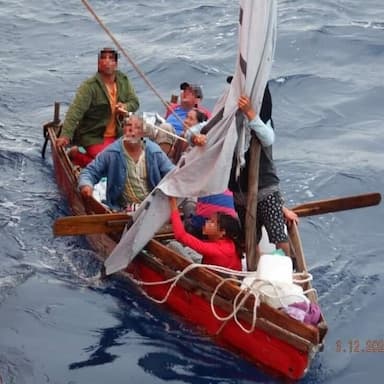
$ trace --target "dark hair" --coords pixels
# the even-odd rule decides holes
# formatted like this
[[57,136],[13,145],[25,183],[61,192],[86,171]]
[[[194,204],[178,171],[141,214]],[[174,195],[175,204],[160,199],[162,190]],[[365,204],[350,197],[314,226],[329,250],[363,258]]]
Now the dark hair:
[[196,97],[200,99],[203,99],[203,95],[202,88],[200,85],[195,84],[191,84],[187,82],[184,82],[180,84],[180,90],[186,91],[184,90],[188,89],[192,90],[191,91],[195,96]]
[[200,123],[208,120],[208,118],[206,114],[197,108],[196,107],[191,110],[195,111],[197,120],[199,124]]
[[269,88],[269,84],[267,83],[263,97],[262,104],[260,112],[260,116],[261,120],[265,123],[269,120],[271,120],[272,127],[273,127],[272,116],[272,99],[271,94]]
[[108,47],[104,47],[106,48],[101,49],[98,55],[98,59],[100,59],[103,54],[111,53],[114,57],[114,59],[117,63],[118,59],[118,53],[115,49]]
[[237,218],[222,212],[217,212],[217,219],[218,225],[220,230],[225,230],[225,236],[233,241],[239,258],[242,258],[243,249],[242,242],[242,234],[240,222]]

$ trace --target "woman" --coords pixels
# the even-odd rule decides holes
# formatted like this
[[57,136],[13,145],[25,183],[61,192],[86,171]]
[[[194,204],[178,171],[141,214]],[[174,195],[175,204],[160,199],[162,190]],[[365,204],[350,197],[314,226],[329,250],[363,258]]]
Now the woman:
[[202,230],[203,234],[207,240],[202,240],[186,232],[183,224],[181,220],[175,197],[169,197],[171,212],[171,220],[176,240],[191,248],[202,255],[204,264],[211,264],[221,266],[235,270],[242,270],[241,260],[242,252],[239,240],[240,238],[240,225],[238,220],[231,216],[221,212],[216,213],[206,220]]
[[[188,113],[183,123],[184,128],[183,133],[183,137],[187,138],[191,143],[197,145],[201,145],[205,144],[205,135],[194,135],[190,138],[188,134],[190,128],[201,124],[200,130],[207,120],[207,115],[202,112],[196,108],[192,108]],[[175,144],[173,151],[172,158],[173,162],[176,164],[179,160],[181,156],[188,148],[189,144],[184,141],[178,140]],[[199,140],[200,136],[204,139],[204,143],[200,143]]]

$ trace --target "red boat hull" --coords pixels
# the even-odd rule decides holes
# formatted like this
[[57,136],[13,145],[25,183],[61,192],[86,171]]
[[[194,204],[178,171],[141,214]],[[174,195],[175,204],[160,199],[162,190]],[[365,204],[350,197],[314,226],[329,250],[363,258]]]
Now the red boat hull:
[[[222,322],[213,315],[209,302],[197,295],[186,291],[178,286],[174,286],[168,298],[165,305],[177,314],[209,335],[214,337],[217,343],[234,351],[260,367],[279,375],[295,380],[302,378],[309,366],[308,353],[300,351],[286,343],[258,329],[249,334],[241,330],[234,320],[230,320],[222,327]],[[164,282],[164,277],[134,259],[128,271],[135,279],[147,282]],[[142,287],[148,295],[158,300],[162,300],[168,292],[170,284]],[[217,313],[222,317],[229,314],[216,308]],[[249,327],[249,324],[243,323],[243,327]]]

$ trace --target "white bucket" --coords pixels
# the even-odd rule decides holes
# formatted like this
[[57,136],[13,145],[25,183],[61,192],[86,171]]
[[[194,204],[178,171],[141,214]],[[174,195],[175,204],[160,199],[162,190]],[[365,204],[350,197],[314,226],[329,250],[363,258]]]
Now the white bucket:
[[260,280],[275,282],[280,282],[290,284],[292,284],[292,277],[293,269],[292,260],[290,257],[278,255],[265,254],[260,256],[260,257],[256,272],[256,278]]

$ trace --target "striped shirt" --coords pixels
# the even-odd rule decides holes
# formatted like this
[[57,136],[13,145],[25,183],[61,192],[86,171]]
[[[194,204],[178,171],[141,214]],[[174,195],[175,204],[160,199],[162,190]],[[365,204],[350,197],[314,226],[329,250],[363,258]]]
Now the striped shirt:
[[148,186],[147,177],[146,160],[145,151],[143,150],[137,162],[136,163],[124,148],[125,155],[127,167],[127,177],[123,194],[124,205],[131,204],[141,203],[146,197],[150,193]]

